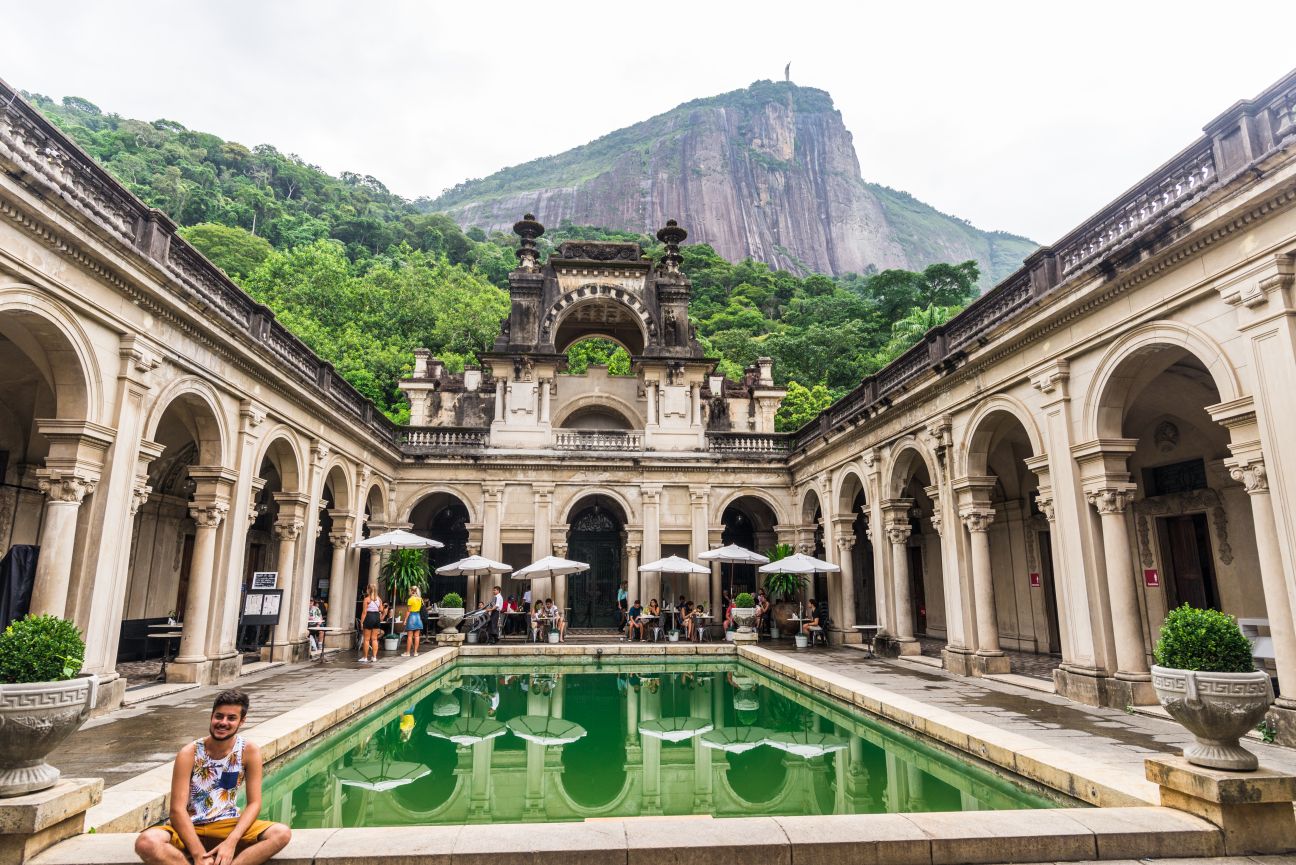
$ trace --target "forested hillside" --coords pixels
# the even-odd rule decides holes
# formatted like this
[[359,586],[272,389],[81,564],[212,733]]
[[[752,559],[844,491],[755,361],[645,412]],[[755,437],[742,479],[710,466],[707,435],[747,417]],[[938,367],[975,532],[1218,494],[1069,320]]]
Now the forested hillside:
[[[144,122],[106,113],[83,99],[68,96],[59,103],[38,94],[27,98],[134,192],[178,221],[184,237],[262,302],[355,386],[398,422],[409,413],[395,382],[412,367],[412,350],[425,345],[456,370],[490,345],[508,308],[507,273],[514,265],[514,236],[463,230],[445,214],[424,213],[371,177],[349,172],[335,178],[297,157],[264,144],[251,148],[165,120]],[[759,355],[773,356],[777,381],[790,387],[779,427],[795,428],[965,304],[976,293],[977,263],[931,265],[919,273],[893,269],[867,276],[798,276],[752,260],[730,263],[705,244],[686,244],[684,268],[695,284],[691,315],[709,354],[732,379]],[[562,224],[542,237],[542,252],[572,238],[637,240],[654,257],[662,251],[651,237]],[[585,343],[571,350],[573,373],[593,362],[609,362],[613,372],[628,371],[628,361],[609,344]]]

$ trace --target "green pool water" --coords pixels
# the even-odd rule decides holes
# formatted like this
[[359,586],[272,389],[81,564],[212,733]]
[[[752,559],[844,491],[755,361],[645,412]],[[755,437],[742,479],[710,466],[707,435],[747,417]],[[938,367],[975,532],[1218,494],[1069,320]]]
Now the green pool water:
[[335,730],[271,768],[265,781],[263,816],[301,828],[579,820],[591,817],[707,814],[715,817],[967,810],[1048,807],[1058,804],[1036,789],[953,756],[904,732],[768,675],[743,662],[606,664],[482,663],[469,658],[448,667],[356,721]]

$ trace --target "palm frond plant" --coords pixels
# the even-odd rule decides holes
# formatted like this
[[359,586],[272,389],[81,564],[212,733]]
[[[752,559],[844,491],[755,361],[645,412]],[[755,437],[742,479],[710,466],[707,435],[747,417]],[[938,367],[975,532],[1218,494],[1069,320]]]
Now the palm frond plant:
[[[785,573],[771,573],[766,576],[764,586],[770,593],[774,600],[794,601],[802,590],[807,586],[807,581],[804,575]],[[772,562],[776,562],[794,554],[795,550],[791,544],[779,543],[767,550],[764,554]]]
[[393,607],[399,598],[408,597],[412,588],[418,587],[421,591],[427,587],[431,573],[427,558],[427,551],[423,549],[412,548],[393,550],[382,566],[381,575],[392,596]]

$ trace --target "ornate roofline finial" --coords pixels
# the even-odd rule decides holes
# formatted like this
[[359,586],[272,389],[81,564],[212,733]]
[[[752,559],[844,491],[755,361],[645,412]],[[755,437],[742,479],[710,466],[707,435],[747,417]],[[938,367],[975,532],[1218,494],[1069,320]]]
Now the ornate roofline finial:
[[533,214],[527,213],[524,218],[513,226],[513,230],[521,239],[520,247],[515,254],[519,261],[519,268],[526,272],[535,272],[539,269],[536,239],[544,234],[545,229],[543,225],[536,220]]
[[659,230],[656,235],[657,239],[666,245],[666,254],[663,259],[663,263],[667,271],[673,273],[678,272],[683,259],[679,251],[679,245],[687,238],[688,234],[686,230],[678,225],[677,221],[673,219],[668,219],[665,227]]

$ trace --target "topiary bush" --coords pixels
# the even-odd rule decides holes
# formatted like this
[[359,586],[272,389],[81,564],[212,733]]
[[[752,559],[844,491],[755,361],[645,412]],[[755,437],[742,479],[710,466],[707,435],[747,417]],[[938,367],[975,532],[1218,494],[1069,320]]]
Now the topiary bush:
[[0,636],[0,682],[14,684],[64,681],[75,677],[81,670],[85,653],[85,644],[76,626],[70,622],[51,615],[29,616],[10,624]]
[[755,606],[755,600],[752,594],[745,592],[740,592],[734,600],[734,606],[740,608],[751,608]]
[[1243,634],[1232,616],[1214,610],[1193,608],[1186,604],[1169,612],[1161,627],[1159,639],[1154,650],[1155,662],[1162,667],[1194,671],[1231,673],[1253,672],[1252,645]]
[[460,609],[464,607],[464,599],[457,593],[453,592],[449,592],[442,597],[441,606],[452,609]]

